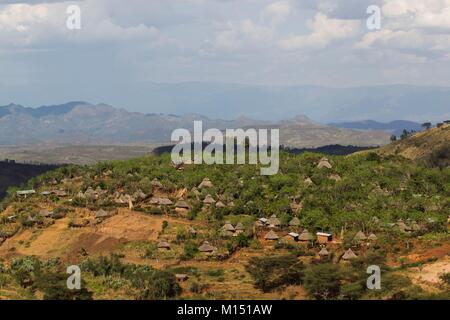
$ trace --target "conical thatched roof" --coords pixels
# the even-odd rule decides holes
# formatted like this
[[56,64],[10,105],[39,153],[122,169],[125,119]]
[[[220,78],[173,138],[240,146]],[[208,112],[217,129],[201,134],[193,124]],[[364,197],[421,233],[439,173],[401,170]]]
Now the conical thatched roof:
[[109,216],[109,213],[102,209],[98,210],[95,214],[95,217],[98,218],[104,218]]
[[264,238],[267,240],[278,240],[279,238],[279,236],[272,230],[270,230],[265,236]]
[[269,225],[278,226],[281,224],[280,220],[274,215],[272,215],[268,220],[267,222]]
[[341,175],[335,174],[331,174],[329,177],[329,179],[336,181],[340,181],[343,179],[339,176]]
[[245,229],[244,225],[240,222],[236,225],[235,230],[240,231],[246,230]]
[[318,255],[321,256],[328,256],[329,254],[328,250],[324,247],[319,251]]
[[223,230],[228,231],[234,232],[235,230],[235,229],[231,223],[227,222],[227,224],[226,222],[222,228]]
[[376,241],[378,239],[376,235],[373,233],[371,233],[368,237],[367,239],[372,241]]
[[348,249],[344,254],[342,257],[343,260],[351,260],[357,258],[357,255],[350,249]]
[[299,239],[301,241],[312,241],[314,238],[312,234],[307,230],[306,229],[300,234]]
[[163,188],[163,186],[161,182],[156,178],[154,178],[151,183],[152,186],[158,188]]
[[228,207],[232,208],[236,206],[235,205],[233,201],[232,201],[228,203]]
[[46,209],[43,209],[39,211],[38,215],[44,217],[49,217],[54,213],[52,212],[51,212]]
[[204,241],[203,244],[197,249],[201,252],[212,252],[216,250],[216,248],[210,245],[208,241]]
[[367,239],[367,237],[362,231],[358,231],[354,237],[353,240],[356,241],[362,241]]
[[193,235],[197,234],[197,232],[195,228],[193,227],[189,227],[188,231],[190,232],[188,233],[195,234]]
[[208,194],[203,201],[204,204],[212,204],[216,202],[213,197],[209,194]]
[[158,203],[161,205],[172,205],[173,203],[170,199],[166,198],[160,198]]
[[139,189],[140,190],[138,190],[133,194],[133,198],[138,199],[144,199],[148,196],[144,193],[143,192],[143,191]]
[[209,178],[204,178],[202,182],[199,184],[198,189],[206,188],[210,188],[214,186],[213,185]]
[[397,222],[397,224],[398,228],[402,231],[410,231],[411,229],[411,228],[407,226],[404,222],[399,220],[399,222]]
[[294,202],[290,204],[290,209],[291,207],[292,212],[297,213],[298,213],[303,209],[303,205],[302,204],[298,204]]
[[319,162],[317,166],[319,169],[324,168],[326,168],[331,169],[332,167],[332,166],[327,158],[323,157],[325,158],[322,158]]
[[159,248],[166,249],[170,249],[170,245],[167,241],[163,240],[159,242],[157,246]]
[[218,208],[225,208],[226,207],[224,203],[221,201],[219,201],[214,205]]
[[373,216],[372,218],[372,222],[377,223],[381,222],[380,221],[378,217],[377,216]]
[[307,177],[304,181],[304,183],[309,185],[314,183],[313,182],[311,179],[311,178]]
[[300,225],[300,221],[298,217],[294,217],[289,223],[290,226],[296,227]]
[[185,200],[181,199],[177,201],[175,205],[176,208],[187,209],[189,209],[189,205],[188,204]]
[[159,202],[159,198],[157,197],[151,197],[149,201],[150,204],[158,204]]

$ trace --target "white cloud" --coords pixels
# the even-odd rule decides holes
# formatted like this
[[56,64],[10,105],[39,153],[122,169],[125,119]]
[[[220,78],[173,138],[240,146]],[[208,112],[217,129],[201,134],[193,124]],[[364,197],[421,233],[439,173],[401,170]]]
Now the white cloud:
[[450,0],[384,0],[382,8],[383,16],[383,26],[382,30],[367,33],[359,42],[355,44],[355,48],[360,49],[395,50],[395,49],[431,59],[438,58],[448,58],[448,51],[450,48]]
[[317,13],[312,21],[309,22],[308,25],[312,32],[307,35],[292,35],[280,42],[280,47],[287,50],[306,48],[320,49],[325,47],[335,41],[351,38],[357,35],[360,29],[361,22],[354,20],[329,19],[324,13]]
[[261,15],[263,19],[267,19],[270,23],[274,25],[279,24],[284,22],[291,13],[292,11],[291,5],[289,1],[280,1],[269,4],[265,7],[261,14]]
[[[138,39],[144,39],[155,40],[155,42],[161,41],[158,30],[154,27],[141,24],[126,26],[122,26],[114,23],[103,8],[95,1],[89,1],[85,3],[72,2],[37,4],[32,5],[28,4],[13,4],[4,6],[0,6],[0,40],[3,44],[7,44],[12,46],[23,47],[45,45],[49,42],[56,43],[66,43],[70,42],[81,43],[85,42],[89,43],[103,41],[120,41]],[[66,26],[66,22],[69,15],[66,12],[68,5],[74,3],[79,4],[82,10],[82,30],[69,30]]]

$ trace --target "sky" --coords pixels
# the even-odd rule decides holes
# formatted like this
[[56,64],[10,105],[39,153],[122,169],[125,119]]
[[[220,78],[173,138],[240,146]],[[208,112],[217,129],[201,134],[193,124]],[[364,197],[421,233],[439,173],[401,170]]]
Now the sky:
[[[134,0],[32,1],[0,0],[0,105],[12,102],[33,106],[88,99],[93,102],[117,103],[108,99],[108,91],[117,93],[123,88],[135,86],[142,87],[144,83],[212,82],[254,84],[270,86],[316,85],[334,87],[349,87],[396,84],[407,84],[425,86],[450,86],[450,0]],[[67,7],[77,5],[81,10],[81,29],[67,29]],[[376,4],[381,10],[381,29],[369,30],[366,23],[369,15],[366,8]],[[130,109],[139,109],[138,103],[134,102]]]

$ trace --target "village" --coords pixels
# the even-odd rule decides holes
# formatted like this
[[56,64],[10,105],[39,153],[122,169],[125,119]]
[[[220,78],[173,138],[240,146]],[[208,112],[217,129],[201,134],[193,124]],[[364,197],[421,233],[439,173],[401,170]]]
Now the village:
[[[255,208],[265,208],[259,197],[242,198],[243,192],[252,185],[261,194],[267,193],[267,177],[240,173],[229,186],[223,185],[215,174],[213,179],[206,171],[196,184],[183,182],[197,168],[189,164],[173,164],[164,168],[170,173],[170,180],[163,175],[149,177],[128,169],[121,174],[113,167],[100,165],[87,175],[80,175],[77,167],[68,174],[44,176],[36,188],[19,190],[9,196],[15,201],[1,212],[0,255],[11,259],[38,252],[41,259],[59,258],[63,264],[79,264],[86,260],[118,255],[124,263],[147,265],[157,269],[171,269],[175,280],[185,292],[221,292],[221,296],[273,297],[273,293],[260,293],[251,289],[252,281],[246,280],[242,288],[235,292],[214,278],[230,281],[253,276],[245,271],[251,260],[266,256],[295,255],[298,262],[306,266],[321,264],[352,268],[374,255],[383,257],[393,266],[401,265],[397,257],[388,252],[393,245],[405,252],[413,245],[412,237],[439,227],[442,223],[433,215],[419,221],[412,217],[398,218],[394,220],[375,214],[362,223],[355,223],[348,219],[341,226],[325,228],[308,222],[308,195],[313,190],[316,195],[318,184],[325,183],[324,191],[340,184],[348,177],[334,160],[315,156],[312,165],[302,165],[309,171],[299,175],[298,185],[303,195],[289,194],[284,210],[275,209],[269,214],[254,213]],[[219,276],[212,276],[208,289],[192,289],[196,286],[203,288],[196,274],[190,271],[194,266],[206,274],[215,269]],[[381,199],[392,192],[376,183],[368,198]],[[109,187],[124,179],[132,182],[132,186]],[[62,247],[58,239],[67,239]],[[404,183],[399,186],[405,190],[409,187]],[[249,167],[249,173],[258,169]],[[234,270],[234,275],[224,270]],[[157,157],[149,161],[160,161]],[[428,198],[415,196],[419,200]],[[295,294],[304,295],[301,290]]]

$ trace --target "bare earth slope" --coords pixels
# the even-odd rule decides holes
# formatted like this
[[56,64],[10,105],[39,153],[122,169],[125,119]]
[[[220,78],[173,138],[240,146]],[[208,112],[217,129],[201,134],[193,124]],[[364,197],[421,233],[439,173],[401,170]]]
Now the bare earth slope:
[[383,147],[379,151],[380,155],[399,155],[412,160],[427,160],[432,154],[434,152],[441,149],[441,148],[450,146],[450,125],[446,124],[439,128],[434,128],[426,131],[420,132],[406,139],[398,141]]

